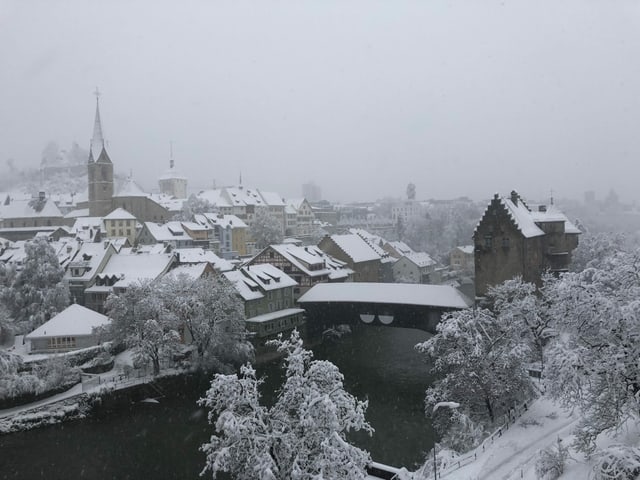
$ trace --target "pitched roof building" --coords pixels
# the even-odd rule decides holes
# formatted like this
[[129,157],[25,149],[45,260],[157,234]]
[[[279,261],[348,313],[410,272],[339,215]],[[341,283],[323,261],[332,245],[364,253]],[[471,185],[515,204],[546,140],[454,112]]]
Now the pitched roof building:
[[514,190],[509,197],[494,196],[476,228],[473,236],[475,256],[475,274],[476,296],[484,296],[490,287],[517,276],[521,276],[523,280],[540,285],[542,276],[545,271],[554,273],[567,271],[571,260],[571,251],[577,247],[580,231],[554,204],[530,206]]

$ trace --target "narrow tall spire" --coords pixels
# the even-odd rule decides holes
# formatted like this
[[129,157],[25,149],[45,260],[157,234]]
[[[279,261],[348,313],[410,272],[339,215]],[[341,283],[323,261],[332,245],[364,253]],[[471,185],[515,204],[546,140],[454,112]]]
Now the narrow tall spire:
[[94,159],[94,160],[98,160],[102,151],[104,147],[104,140],[101,123],[99,107],[99,99],[100,93],[97,87],[94,93],[96,96],[96,111],[94,125],[93,135],[91,140],[90,157]]
[[173,148],[173,143],[174,142],[170,141],[170,169],[173,170],[174,168]]

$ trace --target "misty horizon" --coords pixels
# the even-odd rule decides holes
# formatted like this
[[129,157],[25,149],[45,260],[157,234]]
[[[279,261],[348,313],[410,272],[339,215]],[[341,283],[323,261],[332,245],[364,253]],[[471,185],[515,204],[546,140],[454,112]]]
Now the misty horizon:
[[344,202],[404,196],[407,183],[415,183],[418,199],[468,197],[478,200],[516,190],[528,199],[583,198],[584,191],[594,191],[600,200],[613,188],[624,202],[639,200],[635,185],[636,162],[640,155],[640,136],[635,132],[640,121],[640,71],[633,60],[640,51],[640,5],[630,1],[607,3],[571,1],[542,5],[534,1],[440,2],[400,2],[188,2],[179,6],[168,2],[88,4],[76,0],[60,5],[11,1],[0,7],[0,56],[6,61],[0,81],[5,98],[0,116],[0,165],[11,159],[18,168],[37,168],[44,147],[51,139],[66,149],[75,141],[86,150],[92,133],[96,85],[101,90],[100,105],[105,136],[116,173],[129,174],[148,191],[157,190],[157,178],[168,168],[170,141],[177,169],[189,179],[189,191],[237,184],[241,174],[244,185],[299,198],[302,184],[312,181],[321,187],[325,199]]

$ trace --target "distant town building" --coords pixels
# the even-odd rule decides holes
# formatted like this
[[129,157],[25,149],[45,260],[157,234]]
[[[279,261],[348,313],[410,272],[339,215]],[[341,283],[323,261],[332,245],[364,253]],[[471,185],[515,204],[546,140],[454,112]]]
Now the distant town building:
[[571,260],[571,252],[577,247],[580,230],[568,220],[564,214],[552,204],[546,205],[528,206],[516,191],[512,191],[510,197],[502,197],[496,194],[485,211],[473,235],[474,244],[475,278],[476,296],[484,296],[490,287],[517,276],[521,276],[523,280],[540,285],[542,274],[546,271],[554,273],[567,271]]
[[450,253],[450,268],[455,271],[473,273],[474,269],[474,245],[467,245],[463,246],[456,246]]
[[182,175],[176,170],[173,155],[173,148],[171,148],[170,160],[170,164],[169,168],[158,180],[161,193],[177,199],[187,199],[187,178]]
[[321,188],[313,182],[309,182],[302,185],[302,196],[312,203],[318,202],[322,200]]

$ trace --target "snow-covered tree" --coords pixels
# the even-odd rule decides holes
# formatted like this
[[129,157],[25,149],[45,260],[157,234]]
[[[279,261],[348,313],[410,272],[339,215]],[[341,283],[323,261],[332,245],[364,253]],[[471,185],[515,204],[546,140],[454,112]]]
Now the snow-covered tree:
[[604,260],[616,252],[624,251],[626,246],[627,240],[623,234],[613,233],[586,233],[581,236],[578,247],[572,252],[571,269],[574,272],[579,272],[589,267],[599,268]]
[[594,475],[594,480],[628,480],[640,478],[640,448],[627,445],[615,444],[607,447],[597,452],[595,456]]
[[256,248],[261,249],[269,245],[281,243],[283,239],[282,226],[278,219],[270,214],[266,208],[257,208],[253,221],[249,229],[249,233],[251,237],[256,243]]
[[[427,341],[416,345],[417,350],[427,355],[435,380],[426,392],[426,412],[430,416],[434,405],[443,401],[452,401],[460,403],[464,411],[475,423],[490,424],[515,404],[532,394],[532,382],[524,365],[531,351],[526,342],[522,342],[507,322],[485,309],[467,309],[448,313],[437,326],[437,333]],[[447,430],[452,419],[440,412],[435,418],[435,427],[442,433]]]
[[141,283],[129,286],[123,293],[110,295],[107,300],[105,306],[107,313],[112,320],[111,327],[115,340],[123,343],[134,351],[134,359],[140,364],[151,362],[156,376],[160,371],[161,359],[170,357],[176,350],[180,340],[177,330],[177,321],[175,315],[166,308],[158,291],[151,283]]
[[156,288],[168,310],[173,313],[179,325],[189,334],[190,340],[196,349],[200,364],[209,365],[214,361],[239,365],[252,358],[252,347],[247,340],[244,307],[233,284],[222,275],[194,279],[185,275],[174,277],[166,277],[158,283]]
[[214,479],[219,472],[228,472],[237,480],[260,478],[276,480],[347,479],[366,479],[365,467],[370,461],[370,454],[346,442],[346,434],[352,430],[374,431],[364,418],[367,402],[361,402],[344,390],[342,375],[337,367],[328,361],[312,360],[312,353],[304,349],[298,331],[293,331],[290,340],[275,341],[279,351],[285,354],[286,378],[273,406],[269,408],[260,404],[259,381],[250,365],[242,367],[240,375],[216,375],[206,395],[199,403],[210,409],[209,422],[215,423],[216,433],[201,447],[207,457],[204,473],[210,471]]
[[477,205],[467,202],[460,202],[455,204],[431,205],[421,215],[408,218],[404,228],[403,240],[416,251],[425,251],[440,261],[446,261],[450,252],[453,247],[466,244],[471,242],[473,231],[481,216],[481,212]]
[[21,331],[26,332],[40,325],[65,308],[69,305],[69,288],[63,280],[64,272],[60,265],[54,250],[45,239],[38,238],[33,241],[25,244],[26,257],[22,269],[12,273],[6,272],[5,286],[1,287],[0,297],[8,310],[16,325]]
[[[515,277],[489,289],[487,296],[492,305],[492,310],[500,319],[501,323],[512,326],[513,332],[529,342],[533,356],[530,360],[539,362],[544,366],[544,348],[556,333],[553,316],[548,315],[543,295],[539,295],[534,284],[523,281],[521,277]],[[550,284],[554,283],[555,279],[548,275],[544,275],[542,293],[551,288]]]
[[174,220],[183,221],[193,221],[194,215],[198,214],[215,212],[217,210],[215,206],[207,200],[199,197],[192,193],[183,204],[181,211],[174,216]]
[[640,341],[640,251],[633,253],[617,252],[603,260],[601,268],[590,267],[578,273],[566,273],[547,294],[550,313],[556,318],[559,331],[558,339],[549,349],[547,375],[551,395],[562,400],[566,405],[580,408],[583,414],[576,433],[576,447],[588,453],[595,449],[595,440],[600,433],[614,431],[630,419],[637,421],[640,404]]

